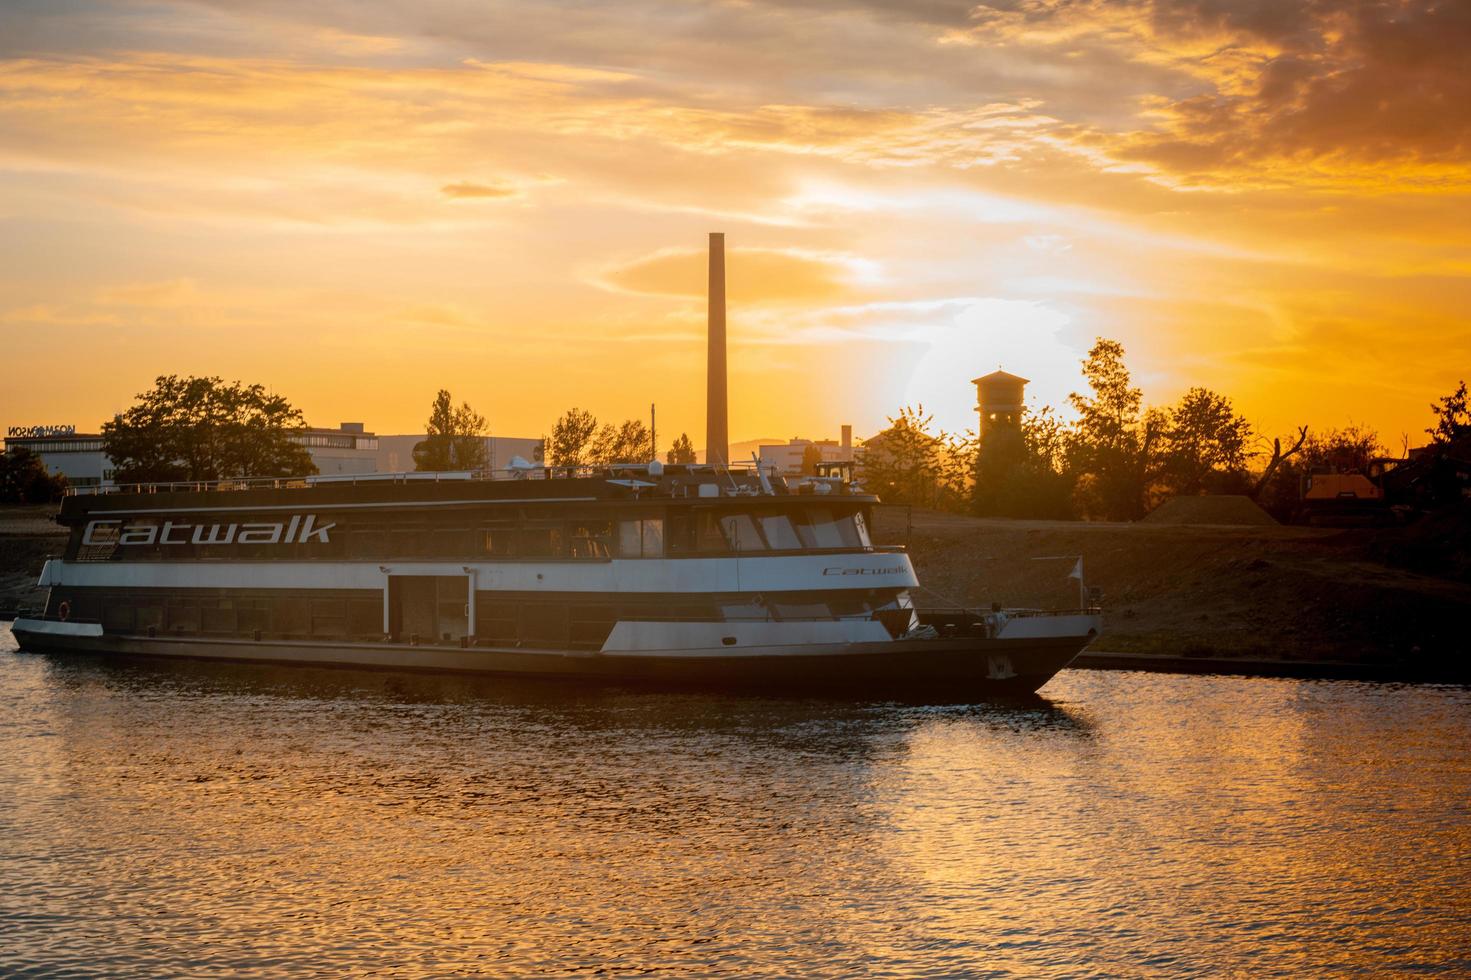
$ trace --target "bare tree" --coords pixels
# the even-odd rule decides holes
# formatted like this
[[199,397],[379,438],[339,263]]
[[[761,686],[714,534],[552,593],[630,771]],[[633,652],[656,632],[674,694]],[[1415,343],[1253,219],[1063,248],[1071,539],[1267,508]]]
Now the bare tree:
[[1289,449],[1284,452],[1280,437],[1273,439],[1273,450],[1271,459],[1249,494],[1253,499],[1258,498],[1277,471],[1286,460],[1299,452],[1307,439],[1309,430],[1308,426],[1304,425],[1298,428],[1298,437],[1296,443]]

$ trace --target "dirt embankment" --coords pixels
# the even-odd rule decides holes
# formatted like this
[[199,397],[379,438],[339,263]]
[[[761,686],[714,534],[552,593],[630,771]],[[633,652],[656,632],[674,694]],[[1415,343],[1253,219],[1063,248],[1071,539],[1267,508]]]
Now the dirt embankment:
[[8,615],[29,609],[40,610],[44,604],[46,591],[35,586],[45,558],[59,556],[65,547],[66,531],[52,519],[56,509],[52,506],[22,507],[0,507],[0,614]]
[[1471,585],[1394,569],[1370,558],[1383,534],[1369,530],[1336,530],[1264,525],[1235,527],[1161,523],[1109,524],[983,520],[916,510],[909,521],[904,508],[880,508],[874,533],[881,543],[907,544],[921,581],[933,594],[920,594],[921,602],[1061,608],[1078,604],[1077,582],[1066,578],[1081,555],[1087,584],[1103,588],[1106,628],[1098,646],[1109,651],[1183,655],[1390,662],[1463,657],[1468,647],[1466,625],[1471,619]]

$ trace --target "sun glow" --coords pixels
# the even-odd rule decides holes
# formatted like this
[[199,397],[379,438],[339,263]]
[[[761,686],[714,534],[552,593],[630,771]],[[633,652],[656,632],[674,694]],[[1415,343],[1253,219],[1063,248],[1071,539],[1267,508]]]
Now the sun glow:
[[[1391,434],[1424,428],[1427,402],[1471,359],[1464,229],[1470,220],[1463,110],[1436,115],[1394,93],[1436,91],[1442,105],[1469,105],[1454,42],[1394,61],[1358,23],[1303,11],[1291,31],[1222,14],[1206,25],[1089,7],[977,13],[943,23],[853,4],[810,16],[764,4],[689,9],[676,44],[617,2],[599,7],[575,31],[545,8],[512,2],[472,16],[435,0],[411,9],[376,0],[350,25],[323,8],[201,10],[166,3],[122,20],[82,7],[0,11],[0,36],[29,39],[0,51],[0,335],[17,363],[40,363],[72,351],[64,381],[33,371],[8,378],[0,410],[17,420],[65,417],[91,429],[162,373],[223,374],[284,392],[318,423],[363,416],[377,431],[417,430],[434,391],[447,386],[478,405],[498,432],[538,436],[572,403],[627,418],[656,401],[669,428],[703,430],[702,241],[711,229],[729,235],[733,439],[799,432],[829,437],[843,420],[869,435],[905,402],[923,401],[951,429],[971,425],[971,378],[1000,366],[1029,378],[1035,400],[1059,406],[1077,383],[1077,361],[1098,334],[1122,340],[1149,402],[1167,402],[1194,383],[1226,391],[1266,431],[1359,418]],[[1436,7],[1378,26],[1410,46],[1459,31]]]

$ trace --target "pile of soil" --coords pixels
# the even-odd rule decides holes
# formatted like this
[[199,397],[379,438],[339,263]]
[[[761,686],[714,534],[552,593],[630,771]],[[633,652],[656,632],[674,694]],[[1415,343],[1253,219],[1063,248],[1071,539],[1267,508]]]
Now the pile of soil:
[[1143,518],[1144,522],[1156,524],[1191,525],[1266,526],[1279,524],[1274,518],[1248,497],[1241,495],[1206,495],[1202,496],[1179,496],[1169,498]]

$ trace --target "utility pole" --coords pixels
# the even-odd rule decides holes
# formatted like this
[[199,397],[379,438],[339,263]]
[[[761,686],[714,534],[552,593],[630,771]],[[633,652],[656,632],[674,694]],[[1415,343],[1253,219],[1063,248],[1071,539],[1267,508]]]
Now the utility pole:
[[650,416],[651,422],[650,426],[651,444],[651,460],[657,461],[658,454],[657,449],[656,408],[656,404],[651,402],[650,411]]

